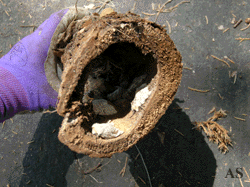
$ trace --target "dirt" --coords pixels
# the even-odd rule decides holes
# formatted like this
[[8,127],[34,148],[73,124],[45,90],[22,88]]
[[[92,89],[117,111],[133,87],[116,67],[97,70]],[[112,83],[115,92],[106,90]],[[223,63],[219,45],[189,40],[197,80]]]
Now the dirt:
[[[165,29],[157,24],[140,18],[138,15],[130,13],[122,14],[116,13],[112,13],[100,18],[96,14],[87,21],[73,21],[66,31],[64,35],[58,43],[58,47],[55,51],[63,66],[62,80],[59,91],[59,101],[57,105],[57,112],[61,115],[65,117],[59,132],[59,140],[66,145],[72,150],[78,153],[83,153],[93,157],[108,157],[117,152],[122,152],[128,149],[150,132],[171,103],[181,81],[182,71],[181,55],[177,50],[173,42],[167,34]],[[130,91],[127,97],[123,96],[123,98],[114,102],[118,113],[112,116],[100,116],[96,115],[91,102],[83,102],[82,99],[86,92],[86,84],[90,75],[92,76],[96,73],[98,69],[103,69],[100,76],[111,88],[106,90],[99,95],[95,93],[93,97],[96,95],[106,98],[118,86],[123,86],[125,90],[129,90],[135,78],[142,75],[147,75],[143,83],[146,83],[152,93],[143,105],[138,112],[131,110],[131,103],[135,94],[135,90]],[[91,126],[94,122],[112,120],[115,126],[125,132],[117,138],[109,139],[105,139],[99,138],[91,133]]]

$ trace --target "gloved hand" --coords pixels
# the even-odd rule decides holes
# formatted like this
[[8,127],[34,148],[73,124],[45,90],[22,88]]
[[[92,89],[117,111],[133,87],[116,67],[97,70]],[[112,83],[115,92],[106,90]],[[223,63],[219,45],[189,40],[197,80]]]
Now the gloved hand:
[[44,64],[53,34],[57,26],[62,18],[68,10],[67,8],[66,10],[62,10],[53,14],[37,28],[35,32],[25,37],[15,45],[12,48],[7,54],[0,59],[0,122],[13,116],[17,113],[24,110],[38,110],[41,108],[48,109],[50,106],[55,107],[57,99],[57,92],[53,90],[48,83],[45,75]]

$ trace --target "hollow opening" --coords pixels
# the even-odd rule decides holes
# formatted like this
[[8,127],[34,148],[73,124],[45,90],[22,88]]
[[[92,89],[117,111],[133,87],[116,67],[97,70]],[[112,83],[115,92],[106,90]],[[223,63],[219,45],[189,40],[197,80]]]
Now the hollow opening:
[[[76,101],[76,100],[81,101],[84,106],[85,103],[92,105],[91,111],[95,116],[92,121],[89,122],[89,125],[84,124],[83,128],[88,132],[90,131],[92,125],[96,123],[106,123],[118,119],[123,120],[118,123],[122,123],[119,127],[116,122],[115,126],[120,129],[121,126],[123,131],[131,128],[131,122],[127,123],[123,123],[127,121],[131,121],[134,114],[143,110],[143,106],[139,106],[138,110],[133,110],[133,103],[135,99],[135,95],[141,90],[149,86],[157,73],[157,64],[151,53],[143,55],[140,48],[136,47],[134,43],[120,42],[111,45],[100,55],[94,59],[85,67],[78,85],[73,93],[71,98]],[[147,97],[143,100],[146,101]]]

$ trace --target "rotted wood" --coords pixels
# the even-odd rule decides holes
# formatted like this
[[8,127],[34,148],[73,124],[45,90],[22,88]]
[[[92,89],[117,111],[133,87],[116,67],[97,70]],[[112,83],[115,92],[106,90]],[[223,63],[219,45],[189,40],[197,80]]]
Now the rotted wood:
[[[65,37],[67,34],[67,41],[63,37],[59,40],[55,54],[63,66],[62,80],[59,90],[57,109],[58,114],[64,117],[58,136],[59,140],[75,152],[86,154],[92,157],[108,157],[117,152],[122,152],[128,149],[135,144],[152,130],[173,100],[181,80],[182,72],[181,56],[164,28],[157,24],[143,19],[139,16],[129,12],[125,14],[112,12],[101,17],[96,15],[84,21],[73,21],[70,27],[65,32]],[[121,132],[116,138],[106,139],[91,133],[91,125],[102,123],[106,124],[108,120],[112,120],[111,124]],[[133,100],[139,90],[145,87],[148,92],[147,97],[143,98],[143,102],[141,107],[135,111],[132,111]]]

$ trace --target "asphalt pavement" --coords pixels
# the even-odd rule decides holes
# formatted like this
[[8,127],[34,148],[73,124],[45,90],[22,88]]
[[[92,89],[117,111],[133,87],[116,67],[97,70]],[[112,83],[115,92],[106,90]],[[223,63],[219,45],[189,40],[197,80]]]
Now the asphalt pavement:
[[[12,119],[6,120],[4,127],[0,127],[0,186],[34,186],[75,187],[82,186],[95,187],[99,186],[104,187],[110,186],[129,187],[139,186],[143,187],[154,186],[203,186],[212,187],[233,186],[250,186],[250,150],[249,146],[250,138],[250,110],[249,104],[250,84],[250,40],[241,41],[236,38],[250,38],[250,28],[242,30],[246,26],[245,19],[250,17],[250,1],[236,0],[192,0],[188,1],[174,0],[164,8],[176,7],[158,16],[157,23],[166,26],[167,31],[182,56],[182,61],[184,65],[182,81],[174,100],[164,115],[159,121],[156,128],[135,146],[125,152],[115,154],[110,158],[90,158],[86,155],[76,154],[58,140],[57,135],[63,118],[55,113],[50,114],[39,112],[33,114],[15,115]],[[53,13],[64,8],[75,5],[75,0],[0,0],[0,56],[6,54],[12,46],[25,36],[33,32],[33,25],[38,26]],[[207,113],[213,108],[227,110],[227,117],[219,120],[219,124],[228,130],[233,143],[227,154],[220,153],[217,145],[209,141],[204,133],[194,129],[193,121],[205,121],[213,115]],[[133,12],[151,21],[155,21],[155,15],[150,16],[142,13],[156,14],[157,12],[151,8],[153,2],[156,8],[166,2],[162,0],[113,0],[105,6],[112,7],[118,12],[124,13],[134,8]],[[94,1],[86,1],[78,0],[78,6],[91,5]],[[231,23],[234,20],[244,20],[237,26]],[[237,74],[237,78],[229,77],[229,71]],[[190,88],[209,91],[205,93],[190,90]],[[159,137],[165,134],[165,138],[162,142]],[[214,57],[225,60],[229,65],[219,60]],[[20,27],[23,25],[29,25],[32,27]],[[103,3],[93,3],[98,6]],[[147,168],[150,180],[148,176],[145,168]],[[225,56],[235,63],[230,62]],[[142,155],[138,153],[138,148]]]

